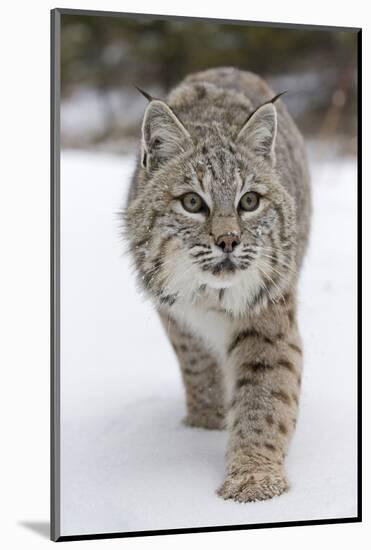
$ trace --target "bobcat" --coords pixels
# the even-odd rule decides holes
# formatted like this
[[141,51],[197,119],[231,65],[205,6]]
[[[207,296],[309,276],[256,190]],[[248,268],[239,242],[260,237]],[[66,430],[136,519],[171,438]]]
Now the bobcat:
[[288,490],[284,460],[297,417],[302,365],[302,346],[296,319],[296,299],[298,276],[307,244],[311,209],[309,175],[302,137],[283,104],[262,79],[252,73],[232,68],[217,68],[190,75],[163,100],[150,97],[143,118],[141,152],[131,185],[125,216],[125,231],[142,289],[152,298],[178,358],[185,387],[187,408],[186,425],[211,429],[227,428],[226,476],[217,492],[222,498],[243,502],[268,499]]

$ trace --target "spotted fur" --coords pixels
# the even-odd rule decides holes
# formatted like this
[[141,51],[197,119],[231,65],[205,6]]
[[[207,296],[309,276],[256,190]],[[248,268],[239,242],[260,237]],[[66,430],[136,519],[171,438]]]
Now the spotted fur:
[[[226,457],[226,479],[218,491],[221,497],[242,502],[265,499],[280,494],[288,488],[283,461],[296,423],[302,366],[302,348],[296,320],[296,291],[298,276],[307,244],[310,221],[310,194],[308,170],[302,138],[280,98],[272,102],[274,94],[262,79],[251,73],[229,68],[209,70],[189,76],[163,100],[150,98],[143,119],[141,153],[133,179],[125,216],[125,231],[141,288],[155,303],[179,361],[186,391],[187,424],[211,429],[227,427],[229,435]],[[206,205],[203,211],[191,214],[182,205],[181,197],[188,192],[196,192]],[[242,211],[238,203],[245,192],[256,192],[261,199],[256,211]],[[237,235],[232,252],[221,248],[218,239]]]

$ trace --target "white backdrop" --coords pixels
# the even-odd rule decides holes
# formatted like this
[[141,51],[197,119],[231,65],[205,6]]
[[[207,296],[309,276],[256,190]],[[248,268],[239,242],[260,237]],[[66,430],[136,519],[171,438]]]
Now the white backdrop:
[[[1,538],[7,548],[39,548],[49,543],[46,537],[49,508],[49,346],[49,206],[49,10],[56,4],[49,0],[32,3],[22,0],[2,6],[2,17],[5,22],[0,38],[3,74],[8,76],[8,83],[1,88],[2,131],[0,135],[2,150],[7,152],[2,157],[1,214],[0,218],[2,243],[1,298],[1,334],[5,335],[0,350],[3,379],[0,404],[3,424],[1,463]],[[363,545],[369,531],[369,505],[365,509],[366,524],[360,524],[205,534],[109,541],[70,543],[71,547],[95,547],[102,544],[117,547],[124,543],[126,548],[172,548],[175,542],[178,548],[199,547],[209,544],[216,546],[256,544],[263,548],[302,548],[331,544],[340,549]],[[185,15],[225,17],[256,20],[364,26],[364,52],[370,51],[371,45],[367,4],[360,0],[347,4],[338,4],[334,15],[333,5],[316,0],[305,4],[296,4],[286,0],[247,4],[232,0],[226,5],[205,0],[202,4],[191,0],[186,5],[177,7],[167,0],[157,0],[156,8],[157,13],[176,13]],[[110,0],[70,0],[66,7],[77,8],[154,12],[153,3],[147,0],[139,0],[134,4]],[[366,210],[371,198],[369,186],[364,185],[364,280],[370,279],[370,260],[368,234],[371,229]],[[368,285],[363,295],[365,336],[370,322],[370,294]],[[364,55],[364,98],[371,95],[370,70]],[[364,437],[365,458],[370,459],[370,432],[365,430]],[[371,103],[364,102],[364,123],[370,128]],[[365,154],[364,181],[371,181],[370,160]],[[371,359],[369,340],[365,339],[364,359],[367,365]],[[364,419],[370,418],[370,401],[364,398]],[[364,151],[370,151],[370,134],[366,132],[364,138]],[[370,486],[370,476],[367,467],[364,473],[365,487]],[[364,370],[364,388],[369,387],[369,372]]]

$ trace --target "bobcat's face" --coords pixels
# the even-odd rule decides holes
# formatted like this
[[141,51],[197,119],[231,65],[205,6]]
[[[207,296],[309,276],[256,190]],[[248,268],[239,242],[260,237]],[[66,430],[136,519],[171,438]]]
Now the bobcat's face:
[[138,194],[127,210],[127,228],[138,271],[145,288],[163,304],[171,305],[177,301],[198,299],[206,289],[230,290],[234,295],[233,300],[224,306],[234,314],[264,302],[281,298],[292,278],[295,264],[295,213],[293,200],[284,189],[274,168],[274,144],[276,129],[276,114],[273,104],[264,105],[253,114],[235,139],[212,135],[207,142],[192,144],[192,138],[167,106],[157,101],[149,104],[143,126],[142,178]]

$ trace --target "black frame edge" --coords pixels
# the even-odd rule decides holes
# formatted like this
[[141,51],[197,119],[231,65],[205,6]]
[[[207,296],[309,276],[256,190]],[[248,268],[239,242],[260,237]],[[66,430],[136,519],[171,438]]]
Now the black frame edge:
[[84,540],[88,540],[109,539],[137,537],[170,535],[183,534],[200,533],[237,531],[244,530],[275,528],[282,528],[296,526],[305,526],[328,525],[336,524],[357,523],[361,522],[361,518],[357,517],[317,520],[309,520],[286,522],[244,525],[233,525],[206,527],[176,529],[160,530],[136,531],[128,532],[106,533],[83,535],[74,535],[60,536],[56,542],[66,542]]
[[362,459],[362,29],[359,29],[357,36],[357,188],[358,192],[357,201],[357,302],[357,459],[357,481],[358,497],[357,508],[358,516],[362,519],[362,468],[363,464]]
[[50,261],[51,267],[50,290],[50,314],[51,318],[50,351],[50,375],[51,379],[50,398],[51,403],[50,412],[50,475],[51,479],[50,496],[50,540],[57,541],[60,537],[60,336],[59,332],[60,302],[60,24],[61,18],[59,9],[51,10],[51,36],[50,61],[51,81],[50,90],[51,98],[50,121],[50,168],[51,172],[50,191]]

